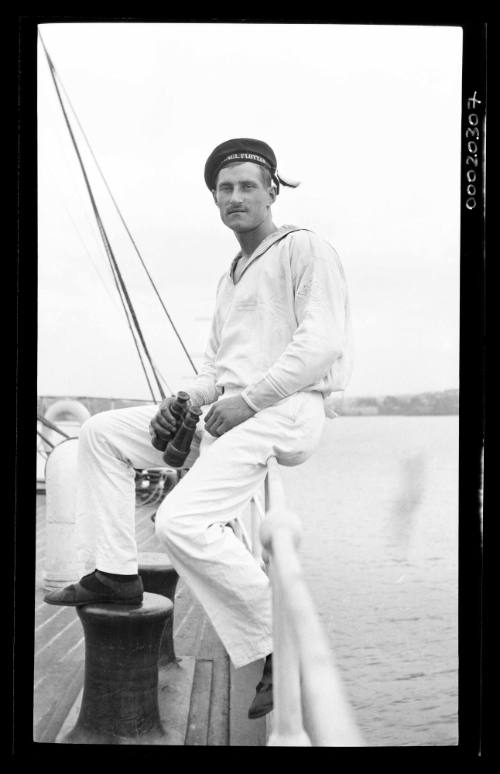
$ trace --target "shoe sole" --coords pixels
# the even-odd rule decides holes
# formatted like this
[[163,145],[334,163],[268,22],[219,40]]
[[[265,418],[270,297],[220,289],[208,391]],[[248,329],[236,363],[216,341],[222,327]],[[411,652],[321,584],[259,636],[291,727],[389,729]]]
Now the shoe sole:
[[248,713],[248,718],[251,719],[257,719],[262,717],[268,714],[273,711],[273,706],[270,707],[266,708],[265,708],[255,713]]
[[118,600],[114,598],[80,601],[71,602],[55,601],[44,599],[45,603],[56,606],[69,606],[76,607],[97,604],[133,605],[138,605],[142,603],[144,598],[140,597],[127,600]]

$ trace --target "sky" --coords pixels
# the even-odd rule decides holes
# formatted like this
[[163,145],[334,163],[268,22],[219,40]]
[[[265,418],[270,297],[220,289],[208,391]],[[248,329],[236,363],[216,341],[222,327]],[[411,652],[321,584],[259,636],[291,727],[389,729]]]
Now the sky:
[[[458,387],[459,348],[461,28],[427,26],[162,23],[76,23],[40,24],[42,37],[86,137],[161,296],[195,363],[200,364],[214,305],[216,284],[239,249],[234,234],[223,225],[202,174],[206,158],[216,145],[232,136],[258,137],[273,146],[282,175],[302,181],[298,189],[282,189],[273,210],[274,223],[307,226],[331,242],[339,254],[348,280],[355,342],[355,364],[348,395],[401,394]],[[38,47],[38,394],[146,398],[150,395],[118,297],[44,54]],[[98,206],[154,360],[170,391],[180,389],[193,371],[145,275],[69,108]]]

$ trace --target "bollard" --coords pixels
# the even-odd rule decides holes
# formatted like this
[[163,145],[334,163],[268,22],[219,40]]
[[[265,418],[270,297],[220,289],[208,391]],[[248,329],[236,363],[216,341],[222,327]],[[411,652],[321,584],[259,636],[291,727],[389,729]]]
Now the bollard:
[[158,698],[158,662],[160,641],[166,620],[172,617],[173,603],[161,595],[145,593],[142,604],[137,606],[110,604],[94,604],[77,608],[85,633],[85,672],[82,702],[77,724],[61,742],[72,744],[161,744],[166,735],[160,721]]
[[[165,596],[173,603],[177,584],[179,577],[167,555],[163,553],[147,552],[140,552],[138,558],[139,567],[138,571],[143,581],[144,591]],[[160,657],[159,664],[163,665],[177,660],[175,655],[173,637],[173,613],[166,621],[160,646]]]
[[75,541],[75,506],[76,474],[78,439],[70,439],[62,442],[55,447],[47,460],[45,472],[46,484],[46,555],[43,579],[45,588],[49,589],[63,587],[77,580],[79,576],[79,569]]

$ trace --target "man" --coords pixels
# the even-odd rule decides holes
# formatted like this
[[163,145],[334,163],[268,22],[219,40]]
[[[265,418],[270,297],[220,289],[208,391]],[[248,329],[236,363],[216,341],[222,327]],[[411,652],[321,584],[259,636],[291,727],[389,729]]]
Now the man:
[[[344,389],[350,374],[350,329],[347,290],[341,264],[333,248],[309,230],[293,226],[275,227],[271,211],[281,184],[296,187],[278,175],[275,153],[265,142],[242,137],[222,143],[210,154],[205,167],[205,180],[225,225],[234,232],[241,249],[218,284],[216,304],[204,364],[193,382],[184,386],[194,405],[208,406],[198,460],[161,504],[155,522],[157,534],[166,546],[172,563],[204,607],[236,668],[266,657],[263,676],[249,711],[249,717],[259,717],[272,709],[272,674],[271,597],[268,577],[228,525],[243,510],[264,480],[268,458],[275,455],[281,464],[294,465],[303,462],[318,445],[326,415],[335,415],[330,406],[331,398]],[[153,448],[149,432],[166,439],[174,426],[169,397],[157,409],[149,406],[94,414],[82,427],[79,446],[79,485],[77,493],[77,518],[86,540],[89,561],[95,569],[78,583],[45,596],[47,603],[77,605],[99,601],[125,603],[140,602],[143,588],[137,572],[137,549],[134,532],[134,469],[162,465],[161,453]]]

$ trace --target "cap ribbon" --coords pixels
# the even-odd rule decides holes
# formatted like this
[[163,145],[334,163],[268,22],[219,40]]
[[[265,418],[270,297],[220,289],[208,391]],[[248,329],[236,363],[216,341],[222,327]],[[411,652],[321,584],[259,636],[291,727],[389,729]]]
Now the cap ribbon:
[[279,185],[281,184],[288,187],[295,188],[300,185],[300,181],[286,180],[279,176],[276,169],[273,169],[268,160],[257,154],[245,152],[237,152],[227,155],[219,166],[219,169],[225,164],[231,161],[240,160],[245,160],[259,163],[267,167],[271,170],[272,176],[277,186],[277,192],[279,192]]

